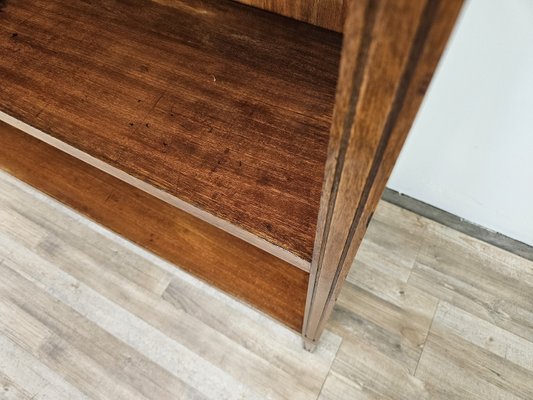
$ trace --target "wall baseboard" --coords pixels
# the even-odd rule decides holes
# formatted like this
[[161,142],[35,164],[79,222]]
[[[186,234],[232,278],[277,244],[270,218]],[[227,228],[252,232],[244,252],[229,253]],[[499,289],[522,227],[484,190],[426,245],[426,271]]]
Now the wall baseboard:
[[522,257],[533,262],[533,247],[514,239],[508,237],[502,234],[476,224],[450,213],[391,189],[386,188],[382,197],[383,200],[442,224],[460,232],[505,250]]

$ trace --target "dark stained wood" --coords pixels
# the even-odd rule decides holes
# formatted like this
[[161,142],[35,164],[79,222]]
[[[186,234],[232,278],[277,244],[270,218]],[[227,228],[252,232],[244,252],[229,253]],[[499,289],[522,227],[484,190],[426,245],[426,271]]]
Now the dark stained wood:
[[340,54],[341,35],[333,32],[230,1],[175,0],[126,0],[67,1],[55,0],[7,0],[0,14],[0,110],[137,178],[225,221],[309,261],[312,254]]
[[354,0],[351,4],[344,31],[345,37],[334,117],[331,133],[316,241],[311,271],[304,334],[308,346],[312,347],[323,330],[367,226],[419,107],[462,4],[462,0]]
[[0,168],[55,198],[92,219],[215,286],[261,310],[295,330],[301,332],[308,279],[307,273],[239,239],[170,205],[10,126],[0,122]]
[[342,32],[344,23],[347,0],[254,0],[236,0],[236,1],[286,16],[318,26],[338,32]]

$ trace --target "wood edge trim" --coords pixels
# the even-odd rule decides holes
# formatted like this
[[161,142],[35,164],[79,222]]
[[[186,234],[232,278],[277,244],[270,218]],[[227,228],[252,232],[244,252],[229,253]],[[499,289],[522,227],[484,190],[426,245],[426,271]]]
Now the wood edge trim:
[[[366,4],[364,24],[361,30],[362,38],[359,44],[357,57],[359,61],[353,71],[353,86],[351,92],[348,111],[343,119],[341,130],[340,150],[335,166],[334,178],[331,184],[331,188],[326,188],[329,192],[329,198],[324,211],[325,215],[323,226],[317,226],[317,231],[316,238],[320,238],[320,243],[314,243],[318,249],[311,262],[307,309],[312,309],[317,286],[321,271],[321,267],[324,255],[334,211],[340,182],[344,165],[346,153],[354,119],[356,118],[356,106],[358,101],[366,67],[368,60],[370,45],[372,41],[372,34],[377,17],[378,7],[371,1]],[[304,339],[307,328],[308,316],[305,312],[303,329]],[[318,230],[323,232],[319,237]],[[339,81],[339,85],[343,83]]]
[[[396,92],[392,107],[385,124],[376,152],[372,161],[371,168],[367,176],[360,200],[356,209],[341,256],[338,263],[332,285],[328,294],[326,305],[328,305],[335,301],[334,296],[341,273],[345,266],[347,255],[353,244],[353,239],[357,230],[361,223],[361,219],[368,200],[382,160],[399,116],[412,79],[415,74],[418,63],[422,54],[434,19],[437,14],[439,4],[433,1],[428,0],[424,7],[411,48],[408,60],[405,66],[400,80],[400,84]],[[327,322],[323,319],[327,316],[327,306],[322,312],[317,326],[320,328]],[[367,225],[369,221],[364,224]]]
[[125,172],[70,145],[1,111],[0,112],[0,120],[11,126],[68,154],[155,197],[169,204],[246,242],[294,266],[308,273],[310,270],[310,262],[303,259],[294,254],[289,251],[267,241],[231,223],[213,215],[141,180],[130,175]]

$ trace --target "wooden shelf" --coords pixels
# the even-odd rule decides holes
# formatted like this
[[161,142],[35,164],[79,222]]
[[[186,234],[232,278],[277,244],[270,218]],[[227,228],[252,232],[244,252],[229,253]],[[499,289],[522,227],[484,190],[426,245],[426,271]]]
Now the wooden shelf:
[[137,1],[131,2],[108,0],[69,2],[58,0],[18,0],[6,2],[0,13],[0,119],[21,121],[20,128],[51,143],[205,220],[305,269],[312,255],[336,84],[341,43],[340,34],[229,1],[181,0]]
[[92,219],[230,294],[244,301],[296,330],[301,332],[309,274],[273,256],[126,183],[8,125],[0,122],[0,168],[86,215]]

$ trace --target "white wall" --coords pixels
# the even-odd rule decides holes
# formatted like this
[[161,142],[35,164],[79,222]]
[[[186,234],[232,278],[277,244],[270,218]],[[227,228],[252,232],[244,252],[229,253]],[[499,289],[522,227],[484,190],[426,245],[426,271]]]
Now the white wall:
[[388,187],[533,246],[533,0],[471,0],[466,3],[456,28],[389,182]]

